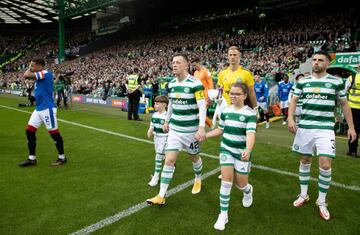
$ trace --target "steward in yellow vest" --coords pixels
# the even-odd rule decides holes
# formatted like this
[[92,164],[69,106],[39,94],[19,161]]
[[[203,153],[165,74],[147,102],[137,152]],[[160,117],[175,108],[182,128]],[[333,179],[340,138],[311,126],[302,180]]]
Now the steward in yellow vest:
[[141,80],[138,74],[139,70],[135,68],[132,74],[128,75],[127,80],[127,86],[126,84],[128,99],[128,120],[133,120],[142,121],[142,119],[140,119],[138,115],[139,103],[141,95]]
[[349,141],[348,144],[349,149],[347,153],[347,155],[351,156],[352,157],[358,157],[357,153],[358,145],[358,137],[360,133],[360,62],[357,67],[358,71],[358,73],[354,76],[350,76],[347,82],[346,88],[347,86],[348,88],[348,102],[352,112],[353,122],[354,122],[354,126],[357,136],[356,135],[356,140],[352,142]]

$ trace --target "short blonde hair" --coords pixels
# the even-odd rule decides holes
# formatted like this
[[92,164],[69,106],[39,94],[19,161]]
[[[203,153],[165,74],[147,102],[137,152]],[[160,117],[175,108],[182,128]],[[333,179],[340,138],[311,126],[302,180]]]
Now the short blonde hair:
[[228,51],[232,50],[236,50],[240,53],[241,53],[240,48],[236,46],[232,46],[230,47],[229,47]]

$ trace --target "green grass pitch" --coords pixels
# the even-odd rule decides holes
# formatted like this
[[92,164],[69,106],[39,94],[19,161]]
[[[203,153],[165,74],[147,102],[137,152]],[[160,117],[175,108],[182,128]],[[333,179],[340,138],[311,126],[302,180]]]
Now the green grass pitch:
[[[150,118],[148,114],[141,116],[146,120],[141,122],[129,121],[121,110],[96,106],[74,104],[73,109],[66,110],[60,109],[57,114],[60,119],[112,132],[108,133],[59,121],[59,129],[65,142],[65,153],[69,160],[67,164],[59,167],[52,167],[48,165],[57,158],[57,152],[52,140],[43,125],[37,133],[37,153],[38,165],[30,168],[21,168],[16,165],[27,158],[27,150],[25,128],[33,108],[18,108],[16,104],[26,102],[25,98],[0,94],[0,234],[70,234],[145,201],[158,193],[158,187],[152,188],[147,185],[154,168],[154,148],[152,144],[111,134],[118,133],[145,140]],[[167,198],[166,205],[159,207],[146,207],[120,220],[93,232],[93,234],[240,234],[324,234],[355,235],[360,234],[360,159],[346,158],[347,143],[344,138],[337,138],[337,156],[333,164],[333,181],[354,188],[331,186],[327,199],[332,218],[329,222],[320,218],[315,202],[317,195],[317,182],[311,181],[309,186],[310,202],[301,208],[293,208],[292,203],[299,191],[298,177],[286,175],[280,172],[298,173],[298,157],[291,152],[293,137],[280,122],[272,123],[270,130],[259,126],[253,157],[253,164],[279,170],[280,173],[254,167],[250,175],[250,182],[254,187],[254,202],[251,208],[243,208],[241,204],[242,193],[233,186],[230,200],[229,221],[224,232],[218,232],[213,229],[219,210],[219,186],[218,173],[214,174],[203,181],[203,188],[200,194],[191,195],[191,186]],[[191,162],[183,152],[178,159],[176,171],[170,189],[174,188],[194,178]],[[217,157],[220,139],[211,139],[202,144],[202,152]],[[203,156],[204,174],[219,167],[218,159]],[[317,178],[318,174],[318,164],[315,160],[312,166],[311,176]],[[19,109],[30,113],[19,112],[2,106]]]

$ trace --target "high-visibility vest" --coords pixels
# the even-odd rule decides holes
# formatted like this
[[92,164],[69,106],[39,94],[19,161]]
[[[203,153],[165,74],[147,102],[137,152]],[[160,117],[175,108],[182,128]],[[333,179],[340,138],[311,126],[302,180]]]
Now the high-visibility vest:
[[151,96],[152,94],[152,84],[150,83],[151,84],[145,83],[143,87],[143,89],[145,96]]
[[166,90],[166,87],[168,83],[167,81],[161,81],[160,86],[161,90]]
[[[360,109],[360,73],[359,73],[355,75],[355,80],[350,87],[348,93],[349,94],[348,98],[348,102],[350,107],[356,109]],[[350,82],[354,79],[352,76]]]
[[139,84],[138,85],[138,80],[139,76],[135,74],[131,75],[129,75],[128,78],[128,89],[135,89]]

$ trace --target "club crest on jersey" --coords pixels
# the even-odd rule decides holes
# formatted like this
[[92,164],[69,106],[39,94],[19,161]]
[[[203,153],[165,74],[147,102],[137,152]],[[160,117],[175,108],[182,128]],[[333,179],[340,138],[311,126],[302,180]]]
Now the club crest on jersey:
[[240,116],[239,119],[240,121],[244,121],[245,119],[245,117],[244,116]]
[[226,155],[222,155],[220,156],[221,160],[222,161],[226,161],[227,160],[227,156]]
[[321,89],[318,87],[314,88],[313,87],[313,92],[316,93],[320,93]]
[[187,93],[189,93],[190,92],[190,88],[186,87],[185,89],[184,87],[184,92]]
[[327,88],[331,88],[331,83],[326,83],[325,86]]
[[242,79],[241,78],[237,78],[236,81],[236,83],[242,83]]
[[294,143],[294,147],[293,145],[294,150],[299,150],[299,145],[295,144]]

